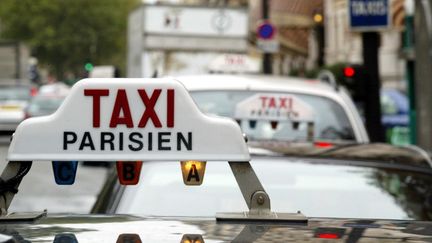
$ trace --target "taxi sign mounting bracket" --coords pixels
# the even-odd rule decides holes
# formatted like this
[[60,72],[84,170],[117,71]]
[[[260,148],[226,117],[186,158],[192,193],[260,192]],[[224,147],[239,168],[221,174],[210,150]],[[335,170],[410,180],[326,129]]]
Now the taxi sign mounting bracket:
[[23,177],[28,173],[32,165],[32,161],[25,161],[21,162],[15,161],[9,161],[2,173],[0,177],[0,203],[1,217],[7,216],[7,212],[15,194],[18,192],[18,188],[21,182]]
[[47,212],[46,210],[42,212],[20,213],[12,213],[8,214],[8,209],[15,195],[18,191],[18,188],[23,178],[30,170],[32,165],[32,161],[9,161],[7,164],[0,177],[0,223],[11,222],[28,222],[36,220],[42,217],[46,216]]
[[242,231],[238,234],[236,238],[231,241],[233,243],[251,242],[255,242],[255,241],[263,236],[268,230],[270,226],[255,225],[253,224],[251,225],[245,225],[245,226]]
[[[250,210],[259,214],[260,213],[265,214],[270,211],[270,201],[267,194],[264,189],[254,171],[249,162],[228,162],[239,186],[245,200],[249,209]],[[258,204],[258,200],[260,201]]]
[[249,210],[248,212],[234,213],[216,213],[216,220],[220,222],[225,221],[231,222],[234,221],[250,221],[288,223],[307,223],[307,218],[299,212],[295,213],[276,213],[271,211],[270,199],[254,171],[249,162],[229,162],[229,164],[238,184]]

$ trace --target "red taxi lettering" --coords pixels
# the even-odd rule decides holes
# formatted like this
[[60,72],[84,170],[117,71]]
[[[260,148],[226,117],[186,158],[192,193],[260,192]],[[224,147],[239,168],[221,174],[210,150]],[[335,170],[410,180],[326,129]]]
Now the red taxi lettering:
[[260,98],[261,100],[262,108],[266,108],[266,103],[267,97],[261,96]]
[[[117,93],[117,94],[109,126],[112,128],[118,127],[116,126],[120,124],[126,125],[129,129],[133,127],[133,122],[128,100],[127,98],[126,91],[123,89],[119,89]],[[123,114],[122,118],[120,115],[121,111]]]
[[169,89],[167,92],[167,127],[171,128],[174,127],[174,94],[175,94],[173,89]]
[[[119,89],[117,92],[113,109],[110,120],[109,127],[115,128],[119,125],[124,125],[129,128],[135,127],[132,117],[127,93],[125,89]],[[163,126],[155,109],[156,104],[162,92],[162,89],[155,89],[149,97],[145,89],[138,89],[137,91],[145,107],[137,127],[142,128],[147,126],[148,120],[152,122],[156,128],[160,128]],[[109,96],[109,89],[84,89],[84,96],[92,96],[93,122],[93,127],[98,128],[100,127],[100,116],[101,96]],[[166,126],[170,128],[174,127],[174,100],[175,93],[174,89],[167,89],[167,103]]]
[[270,98],[269,107],[272,108],[276,108],[276,102],[274,97],[272,97]]
[[[292,105],[293,101],[292,98],[282,97],[277,97],[279,98],[273,97],[260,96],[261,103],[261,107],[264,108],[276,108],[280,109],[284,108],[290,110],[292,109]],[[287,103],[288,101],[288,105]]]
[[279,97],[280,103],[280,107],[278,108],[287,108],[286,103],[286,102],[288,98],[281,97],[280,99]]
[[87,96],[92,96],[93,98],[93,127],[100,127],[100,102],[101,96],[108,96],[109,94],[109,90],[107,89],[85,89],[84,91],[84,95]]
[[158,128],[162,127],[161,123],[154,109],[154,108],[159,97],[161,92],[161,89],[155,89],[153,93],[150,98],[148,96],[145,90],[138,90],[138,92],[146,108],[143,113],[140,121],[138,127],[145,127],[149,119],[153,122],[154,126]]

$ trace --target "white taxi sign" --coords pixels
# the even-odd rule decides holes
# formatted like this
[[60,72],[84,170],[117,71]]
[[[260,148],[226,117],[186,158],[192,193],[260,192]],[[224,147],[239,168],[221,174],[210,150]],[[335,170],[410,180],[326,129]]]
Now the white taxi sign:
[[287,120],[297,122],[310,122],[314,120],[314,112],[311,106],[294,95],[279,93],[258,93],[238,103],[235,109],[235,115],[236,119],[249,119],[279,121],[285,121]]
[[169,161],[195,160],[202,161],[250,161],[250,156],[240,128],[235,121],[225,118],[205,116],[198,108],[183,85],[174,79],[85,79],[80,81],[72,88],[71,92],[57,112],[49,116],[26,119],[18,126],[9,149],[7,159],[11,161],[31,161],[35,160],[52,161],[74,161],[78,160],[93,161],[146,161],[150,160]]

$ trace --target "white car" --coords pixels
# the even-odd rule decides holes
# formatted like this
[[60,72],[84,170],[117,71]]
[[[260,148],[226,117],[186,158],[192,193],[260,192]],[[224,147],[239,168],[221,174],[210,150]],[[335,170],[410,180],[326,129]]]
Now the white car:
[[55,112],[62,103],[70,91],[70,87],[62,83],[56,83],[54,84],[49,84],[41,86],[39,89],[38,95],[34,96],[30,101],[28,105],[25,110],[25,118],[41,116],[49,115]]
[[302,142],[308,141],[321,142],[345,142],[368,143],[369,139],[361,118],[346,90],[342,87],[337,87],[321,81],[288,77],[235,75],[203,75],[199,76],[193,76],[175,77],[184,84],[201,110],[206,113],[230,117],[236,119],[250,140],[264,140]]
[[4,131],[9,132],[14,131],[18,125],[24,118],[24,110],[28,103],[30,99],[32,94],[32,90],[30,86],[20,85],[1,85],[0,88],[0,131]]

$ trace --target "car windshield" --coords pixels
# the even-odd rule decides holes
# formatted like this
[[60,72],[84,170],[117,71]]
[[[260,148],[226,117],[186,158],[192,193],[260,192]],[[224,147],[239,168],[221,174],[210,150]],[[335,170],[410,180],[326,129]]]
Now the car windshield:
[[[429,193],[432,181],[430,174],[424,174],[398,170],[327,164],[320,163],[316,164],[303,159],[297,159],[261,157],[253,160],[251,164],[269,196],[271,201],[272,212],[295,212],[299,210],[308,217],[374,218],[431,220],[431,207],[428,202],[432,199]],[[199,216],[214,217],[217,212],[237,212],[248,211],[247,206],[237,185],[228,163],[208,163],[203,184],[198,187],[188,187],[183,184],[178,163],[165,163],[145,162],[143,166],[139,185],[126,187],[122,198],[116,213],[129,213],[162,216]],[[174,201],[176,206],[172,206]]]
[[26,101],[30,99],[30,92],[28,88],[24,87],[0,87],[0,101],[6,101],[13,100]]
[[[302,94],[279,93],[293,95],[304,102],[312,108],[314,119],[314,140],[355,140],[353,129],[347,116],[343,108],[334,101],[324,97]],[[306,123],[300,123],[297,127],[295,123],[289,120],[285,121],[280,121],[275,129],[273,129],[270,121],[266,120],[255,120],[252,125],[250,120],[241,120],[239,122],[243,131],[247,134],[249,139],[254,140],[271,140],[294,141],[306,141],[308,134],[308,127]],[[192,91],[191,95],[201,110],[206,113],[235,118],[235,112],[237,104],[258,93],[255,91],[227,91]],[[266,92],[258,92],[261,94]]]
[[40,114],[38,113],[46,114],[50,114],[56,111],[63,101],[65,97],[50,97],[38,96],[34,98],[33,98],[28,108],[28,112],[32,114]]

